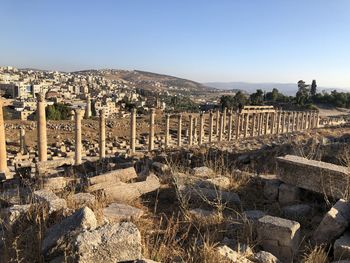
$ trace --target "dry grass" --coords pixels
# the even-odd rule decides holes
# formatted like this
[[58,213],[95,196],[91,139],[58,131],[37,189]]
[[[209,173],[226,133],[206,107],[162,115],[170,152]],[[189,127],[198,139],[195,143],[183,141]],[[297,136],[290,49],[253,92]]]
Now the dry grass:
[[320,246],[317,246],[313,248],[310,247],[306,253],[305,253],[303,258],[302,261],[304,263],[325,263],[329,262],[328,257],[328,255],[329,251],[326,251],[324,247]]

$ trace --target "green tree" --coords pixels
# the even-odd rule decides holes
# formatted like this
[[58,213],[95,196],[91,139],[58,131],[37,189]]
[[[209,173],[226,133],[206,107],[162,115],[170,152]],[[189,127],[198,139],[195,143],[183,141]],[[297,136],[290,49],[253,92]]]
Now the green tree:
[[48,120],[64,120],[69,119],[71,110],[70,109],[67,105],[59,103],[55,103],[55,104],[47,106],[46,109],[46,115]]
[[251,94],[249,98],[251,104],[254,105],[262,105],[264,101],[264,94],[262,90],[260,89],[259,88],[256,92]]
[[303,106],[309,102],[309,95],[310,93],[308,88],[310,86],[306,84],[305,83],[303,80],[301,80],[297,82],[298,86],[298,91],[295,98],[298,105]]
[[310,92],[311,97],[314,97],[316,95],[317,91],[317,87],[316,80],[313,80],[311,85]]

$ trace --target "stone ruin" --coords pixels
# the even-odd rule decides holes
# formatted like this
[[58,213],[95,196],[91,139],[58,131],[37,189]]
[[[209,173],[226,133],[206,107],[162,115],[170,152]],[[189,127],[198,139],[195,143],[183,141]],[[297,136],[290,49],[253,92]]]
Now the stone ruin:
[[[158,193],[162,186],[162,180],[175,174],[160,155],[141,155],[136,129],[137,125],[137,117],[136,110],[132,110],[130,117],[130,140],[125,144],[127,151],[124,155],[106,154],[106,122],[103,112],[100,112],[99,127],[98,156],[90,157],[83,154],[83,142],[81,124],[85,112],[80,109],[75,109],[74,124],[75,139],[72,152],[63,158],[53,158],[48,152],[45,112],[45,103],[42,97],[38,95],[38,153],[34,157],[35,163],[29,162],[30,158],[25,146],[25,130],[21,130],[21,151],[16,160],[15,170],[8,168],[2,107],[0,107],[0,169],[2,176],[0,201],[3,208],[0,210],[3,229],[0,234],[0,250],[6,247],[8,252],[0,255],[0,262],[9,260],[8,256],[16,252],[16,247],[12,248],[13,237],[21,236],[21,242],[30,243],[25,237],[30,237],[32,214],[45,215],[52,221],[60,212],[62,217],[43,231],[39,246],[42,257],[51,262],[118,262],[122,261],[139,262],[152,262],[142,256],[141,233],[133,221],[144,216],[144,211],[129,204],[141,197]],[[278,216],[258,210],[243,210],[244,219],[249,221],[256,237],[258,251],[247,257],[241,255],[237,246],[232,246],[230,238],[223,239],[216,251],[224,258],[233,262],[292,262],[297,257],[302,239],[303,223],[302,218],[311,213],[313,206],[305,201],[310,194],[329,198],[336,201],[317,223],[317,227],[310,238],[314,244],[324,244],[333,248],[333,256],[335,260],[346,259],[350,260],[350,235],[347,230],[350,222],[350,205],[348,201],[349,171],[344,167],[332,164],[310,160],[296,156],[288,155],[276,158],[277,176],[265,177],[252,174],[247,175],[263,185],[262,198],[267,202],[278,203],[284,216]],[[164,137],[160,142],[156,140],[155,129],[155,111],[151,111],[149,119],[149,130],[147,148],[143,153],[154,152],[158,147],[169,149],[179,147],[234,140],[251,137],[296,132],[319,127],[319,117],[317,112],[289,112],[277,110],[268,106],[250,107],[243,108],[239,113],[217,111],[215,121],[213,112],[209,112],[208,119],[204,113],[200,114],[198,120],[194,114],[189,114],[188,135],[183,138],[182,114],[176,115],[177,125],[174,140],[170,131],[171,114],[166,114]],[[208,167],[194,167],[189,181],[186,175],[176,174],[178,182],[176,189],[180,195],[185,196],[191,202],[196,204],[205,201],[210,204],[219,203],[238,209],[243,207],[241,195],[230,190],[230,178],[217,174]],[[208,219],[216,216],[212,210],[197,207],[189,210],[191,216]],[[96,212],[96,202],[103,200],[102,215]],[[68,200],[63,194],[68,191],[72,193]],[[235,227],[227,231],[235,231]]]

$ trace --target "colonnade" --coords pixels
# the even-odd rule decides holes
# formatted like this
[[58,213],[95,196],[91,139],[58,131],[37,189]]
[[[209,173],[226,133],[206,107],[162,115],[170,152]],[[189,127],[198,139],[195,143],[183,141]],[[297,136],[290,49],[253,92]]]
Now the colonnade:
[[[250,107],[237,113],[226,109],[214,112],[195,114],[189,114],[187,126],[188,134],[187,138],[183,137],[183,120],[185,115],[180,113],[175,115],[165,114],[164,137],[164,146],[167,147],[175,146],[180,147],[187,142],[188,146],[217,142],[237,140],[243,138],[259,136],[270,134],[280,134],[311,129],[319,127],[319,113],[315,111],[285,111],[272,109],[273,107],[266,106],[262,110]],[[38,161],[47,161],[47,134],[45,110],[46,104],[43,93],[37,95],[37,128],[38,150]],[[84,115],[84,110],[80,109],[75,109],[75,154],[74,158],[76,166],[82,163],[82,134],[81,121]],[[0,98],[0,173],[4,173],[8,171],[7,162],[5,132],[3,114],[3,102]],[[105,110],[99,111],[99,153],[100,159],[105,158],[106,147]],[[136,131],[137,123],[136,114],[136,109],[132,109],[130,117],[130,138],[129,142],[130,150],[132,154],[136,152],[136,141],[137,135]],[[149,121],[148,151],[155,150],[155,120],[156,114],[154,109],[150,110]],[[176,117],[175,129],[177,134],[173,140],[170,133],[172,116]],[[24,129],[21,133],[22,141],[24,138]],[[85,114],[86,117],[90,114]]]

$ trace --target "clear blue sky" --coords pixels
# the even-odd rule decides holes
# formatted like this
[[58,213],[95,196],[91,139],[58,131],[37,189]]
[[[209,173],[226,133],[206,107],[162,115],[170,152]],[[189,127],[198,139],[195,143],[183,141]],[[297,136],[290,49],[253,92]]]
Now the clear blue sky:
[[63,70],[67,71],[92,68],[108,68],[137,69],[169,74],[202,82],[213,81],[286,82],[297,82],[300,78],[310,82],[315,78],[320,86],[350,87],[350,0],[344,0],[171,0],[55,0],[0,0],[0,65]]

